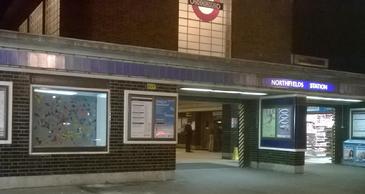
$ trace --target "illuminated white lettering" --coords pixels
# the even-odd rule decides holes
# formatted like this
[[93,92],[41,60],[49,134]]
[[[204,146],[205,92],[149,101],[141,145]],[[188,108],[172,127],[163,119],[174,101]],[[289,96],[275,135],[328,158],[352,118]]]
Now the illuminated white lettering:
[[189,4],[198,6],[203,7],[214,9],[222,10],[223,8],[223,4],[212,1],[202,0],[188,0]]
[[324,84],[312,83],[310,83],[310,89],[315,89],[324,90],[328,90],[328,85]]

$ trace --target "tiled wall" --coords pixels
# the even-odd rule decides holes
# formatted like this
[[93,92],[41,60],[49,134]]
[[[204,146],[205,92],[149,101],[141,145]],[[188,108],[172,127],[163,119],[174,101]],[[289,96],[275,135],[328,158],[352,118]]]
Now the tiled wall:
[[[146,83],[109,80],[100,80],[107,83],[108,87],[111,91],[111,117],[110,140],[110,154],[70,155],[49,155],[41,156],[29,155],[29,122],[30,84],[35,81],[34,76],[39,78],[43,75],[38,75],[23,73],[0,72],[0,81],[12,81],[14,85],[13,110],[13,143],[9,145],[0,145],[0,177],[42,175],[68,174],[101,173],[113,172],[142,171],[175,170],[175,145],[127,145],[123,144],[123,112],[124,108],[123,97],[125,89],[134,90],[146,90]],[[172,85],[158,85],[156,90],[166,92],[176,92],[176,86]],[[47,78],[50,82],[62,79],[52,76],[51,80]],[[77,79],[69,77],[65,80]],[[82,79],[76,82],[81,83]],[[98,80],[91,80],[97,82]]]

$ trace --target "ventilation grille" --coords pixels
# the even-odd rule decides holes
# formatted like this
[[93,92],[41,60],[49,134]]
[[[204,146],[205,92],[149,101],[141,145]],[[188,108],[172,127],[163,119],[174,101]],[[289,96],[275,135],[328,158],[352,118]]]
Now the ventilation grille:
[[310,56],[301,55],[293,54],[292,57],[292,63],[296,65],[307,66],[317,67],[324,68],[328,68],[329,60],[325,58],[316,57]]

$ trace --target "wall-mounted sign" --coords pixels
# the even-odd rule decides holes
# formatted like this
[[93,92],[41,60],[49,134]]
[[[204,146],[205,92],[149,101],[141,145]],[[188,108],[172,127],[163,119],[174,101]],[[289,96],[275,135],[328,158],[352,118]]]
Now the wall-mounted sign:
[[205,22],[209,22],[214,20],[214,19],[218,17],[220,10],[223,10],[223,3],[221,3],[221,0],[215,0],[211,1],[207,0],[188,0],[188,4],[192,5],[192,7],[194,11],[198,18]]
[[139,144],[154,144],[162,143],[175,144],[176,142],[177,95],[176,93],[149,92],[145,91],[132,91],[126,90],[124,98],[125,102],[124,103],[124,143]]
[[270,87],[277,88],[294,89],[311,91],[326,92],[334,92],[336,88],[335,85],[328,83],[324,83],[312,81],[294,80],[289,79],[271,78],[264,78],[263,81],[264,86]]
[[147,89],[150,90],[156,90],[157,89],[157,85],[153,83],[147,83],[146,86]]

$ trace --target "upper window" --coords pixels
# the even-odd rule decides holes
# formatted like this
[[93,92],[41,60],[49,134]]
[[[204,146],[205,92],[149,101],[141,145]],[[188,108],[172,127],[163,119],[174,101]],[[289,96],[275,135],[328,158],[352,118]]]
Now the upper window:
[[95,152],[108,152],[108,120],[109,116],[108,100],[109,92],[106,90],[94,90],[75,88],[70,88],[43,86],[32,86],[31,123],[31,153],[62,153]]
[[179,0],[179,37],[178,48],[179,52],[220,57],[230,57],[230,46],[231,12],[231,0]]
[[0,144],[10,144],[12,141],[11,137],[12,137],[12,109],[12,82],[0,82]]
[[27,32],[35,34],[40,34],[53,35],[58,36],[59,34],[60,22],[60,0],[43,0],[37,7],[29,16],[29,17],[25,19],[23,23],[19,26],[18,31],[21,32],[27,33]]

